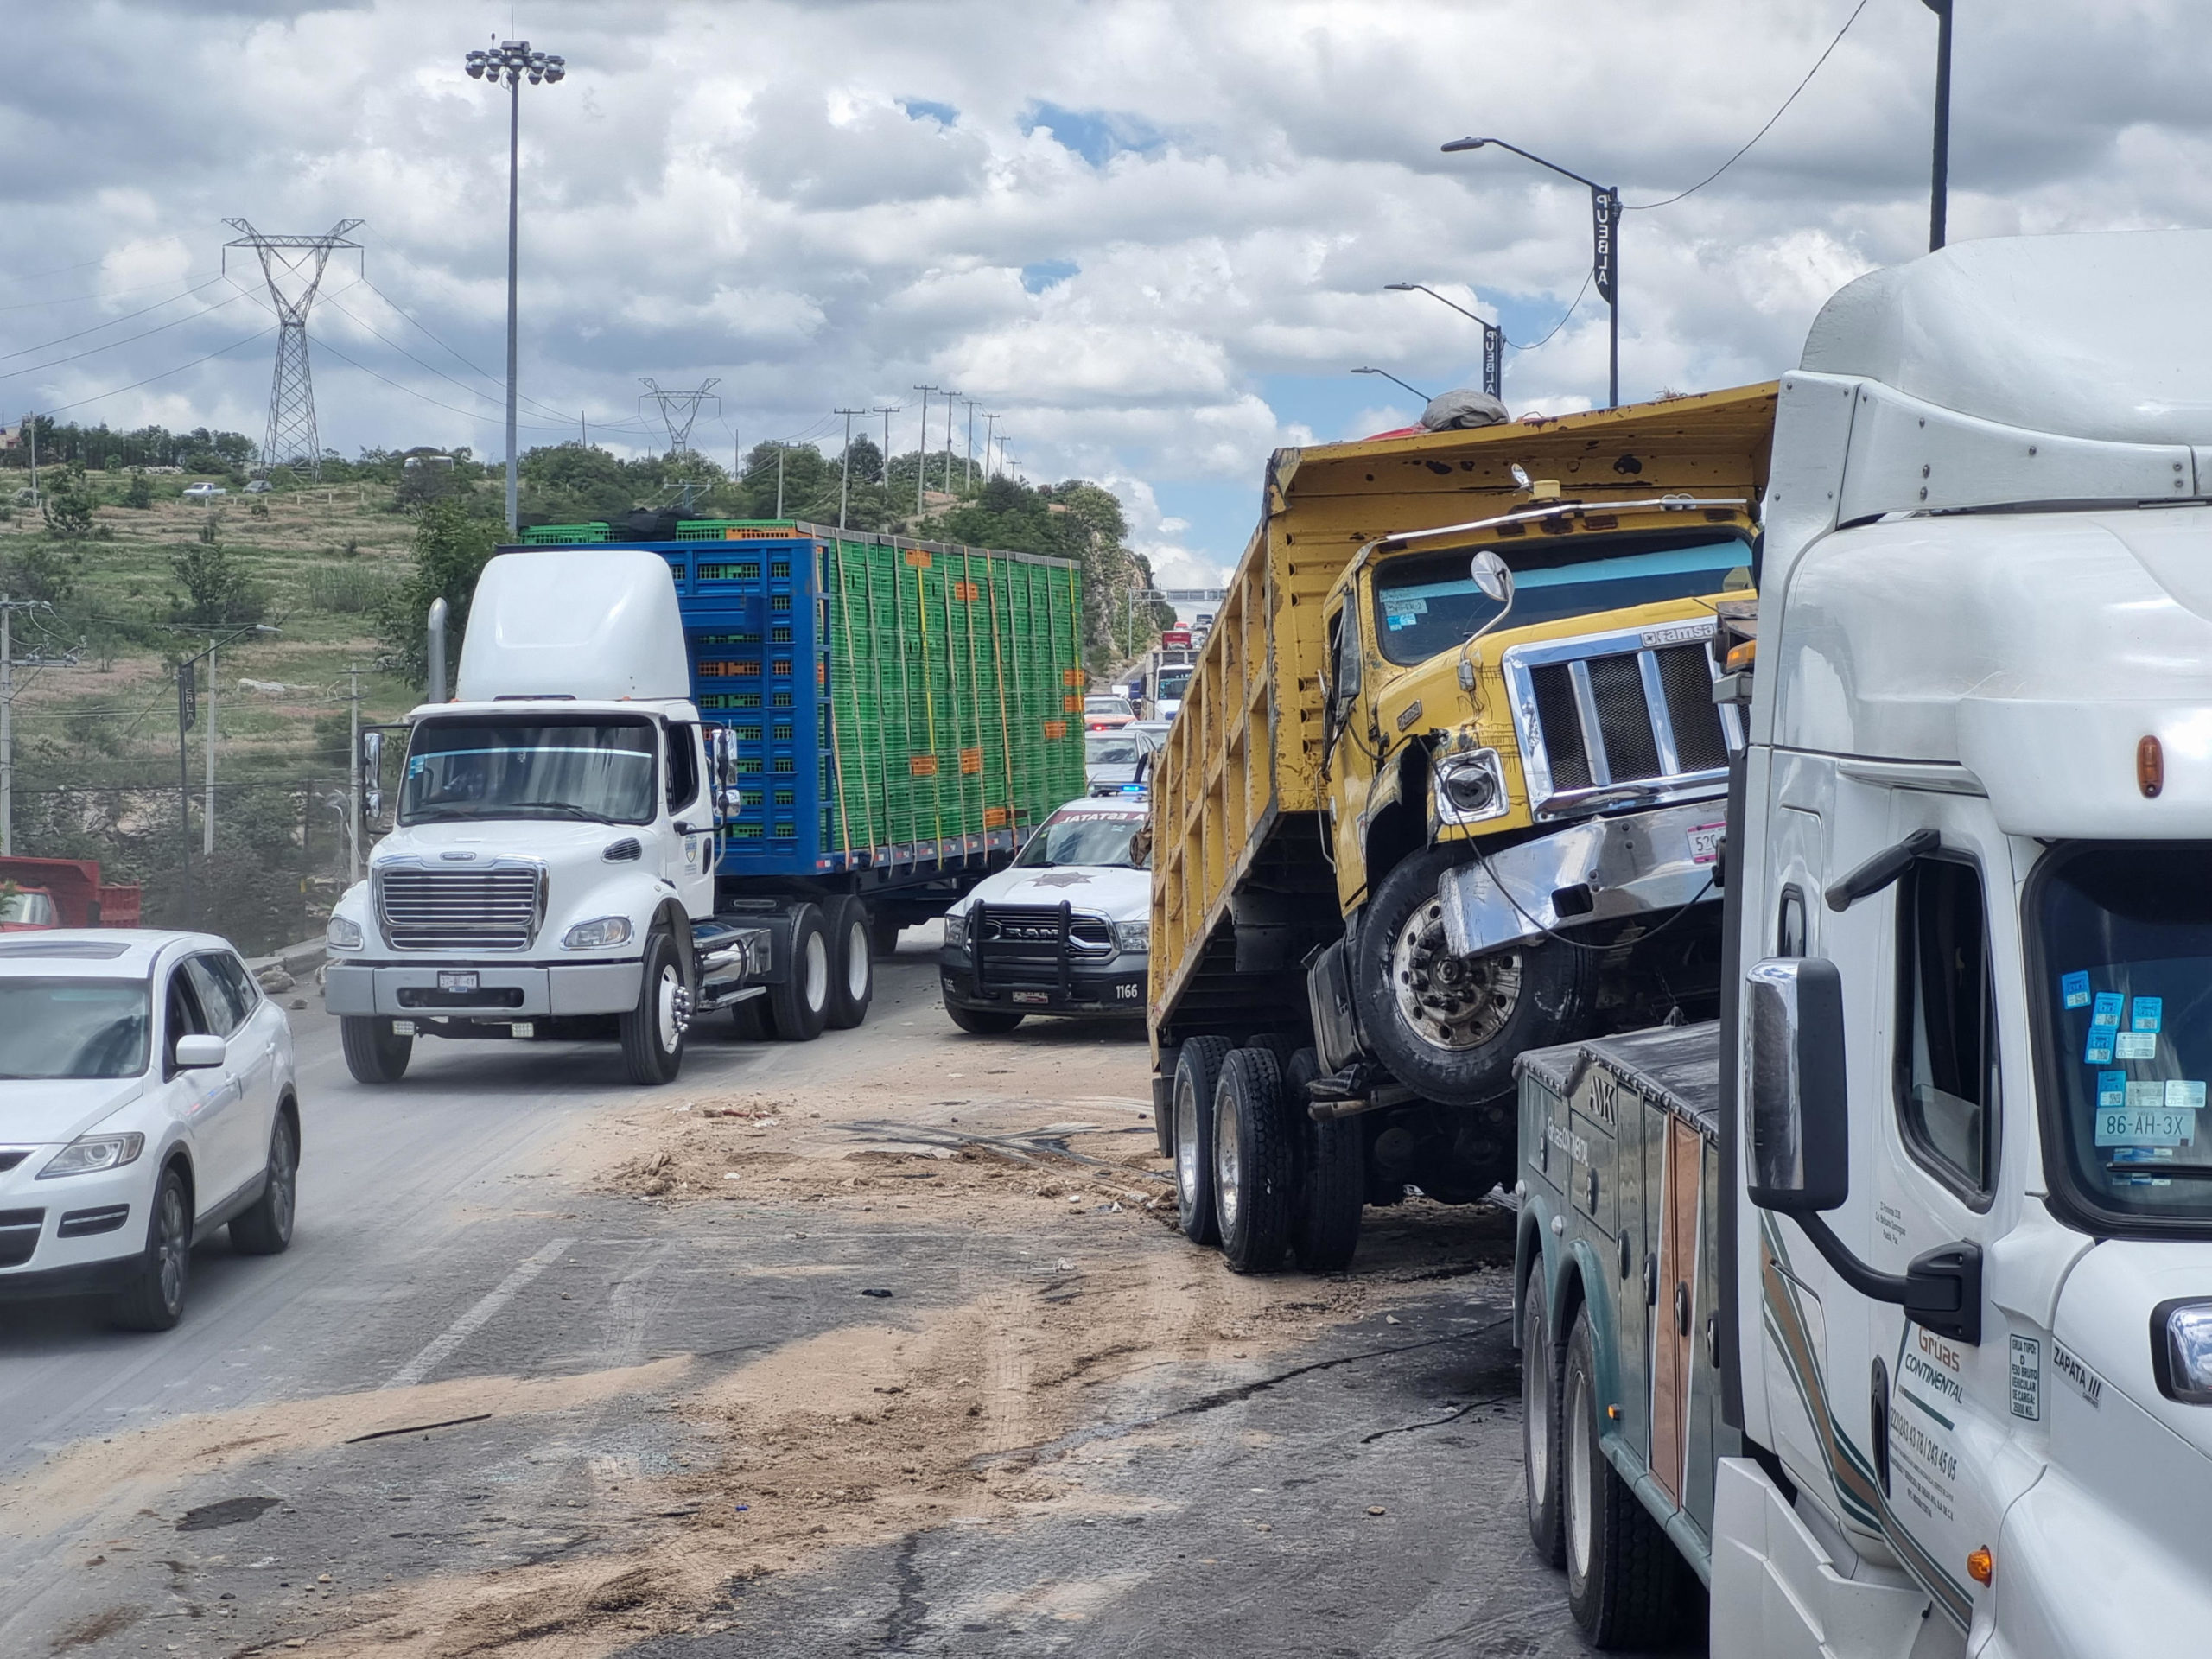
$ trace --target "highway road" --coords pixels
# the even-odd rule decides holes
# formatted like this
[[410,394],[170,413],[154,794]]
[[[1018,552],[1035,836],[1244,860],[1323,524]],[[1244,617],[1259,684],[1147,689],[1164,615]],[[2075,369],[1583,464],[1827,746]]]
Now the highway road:
[[424,1044],[400,1087],[354,1086],[319,1005],[294,1014],[306,1131],[296,1243],[273,1260],[201,1249],[185,1324],[165,1336],[124,1335],[68,1304],[5,1309],[0,1337],[0,1654],[462,1656],[1239,1653],[1391,1656],[1580,1653],[1558,1577],[1532,1560],[1521,1517],[1516,1370],[1507,1330],[1506,1219],[1418,1203],[1378,1212],[1350,1274],[1237,1281],[1161,1224],[1139,1031],[1042,1021],[1001,1039],[962,1037],[938,1008],[925,931],[883,971],[869,1025],[808,1046],[756,1045],[702,1029],[677,1085],[648,1094],[625,1086],[611,1046]]

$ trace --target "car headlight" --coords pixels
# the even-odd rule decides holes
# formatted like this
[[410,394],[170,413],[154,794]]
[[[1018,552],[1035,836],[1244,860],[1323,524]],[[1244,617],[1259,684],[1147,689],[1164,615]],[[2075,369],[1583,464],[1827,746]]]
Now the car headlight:
[[326,945],[332,950],[340,951],[357,951],[363,948],[365,942],[363,931],[358,924],[344,917],[334,915],[326,925]]
[[1116,922],[1114,925],[1115,944],[1119,952],[1131,954],[1149,953],[1149,920]]
[[632,924],[627,918],[617,916],[599,918],[576,925],[567,931],[563,940],[563,948],[569,950],[589,950],[607,948],[628,944],[632,936]]
[[1510,809],[1500,760],[1496,750],[1483,749],[1445,757],[1438,762],[1435,780],[1435,796],[1440,815],[1446,822],[1471,823],[1503,816]]
[[964,913],[950,912],[944,917],[943,942],[946,946],[957,948],[963,946],[965,942],[967,918]]
[[38,1173],[40,1179],[120,1168],[136,1160],[143,1151],[144,1135],[130,1133],[83,1136],[67,1146]]
[[2153,1374],[2161,1390],[2170,1398],[2186,1403],[2212,1405],[2212,1301],[2164,1302],[2152,1312]]

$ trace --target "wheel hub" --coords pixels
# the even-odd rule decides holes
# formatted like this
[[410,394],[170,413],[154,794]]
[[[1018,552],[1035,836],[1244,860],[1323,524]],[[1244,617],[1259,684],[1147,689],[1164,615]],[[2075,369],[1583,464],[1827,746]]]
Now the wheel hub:
[[1398,1009],[1408,1028],[1425,1041],[1446,1050],[1460,1051],[1479,1047],[1493,1040],[1511,1017],[1519,998],[1523,961],[1519,950],[1509,950],[1463,957],[1452,954],[1444,928],[1440,902],[1433,899],[1415,911],[1399,932],[1392,949],[1392,983]]

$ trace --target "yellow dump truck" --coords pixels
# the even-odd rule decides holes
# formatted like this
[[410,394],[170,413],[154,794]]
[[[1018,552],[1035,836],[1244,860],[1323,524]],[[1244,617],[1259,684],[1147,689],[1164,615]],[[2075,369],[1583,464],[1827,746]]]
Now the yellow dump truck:
[[1155,772],[1149,1010],[1160,1149],[1174,1158],[1183,1230],[1244,1271],[1342,1266],[1354,1250],[1363,1205],[1395,1203],[1409,1185],[1440,1200],[1475,1202],[1513,1173],[1512,1059],[1524,1048],[1713,1014],[1719,965],[1718,860],[1728,756],[1742,741],[1736,709],[1713,702],[1718,617],[1751,607],[1776,391],[1772,384],[1588,414],[1276,452],[1268,467],[1261,520],[1230,584]]

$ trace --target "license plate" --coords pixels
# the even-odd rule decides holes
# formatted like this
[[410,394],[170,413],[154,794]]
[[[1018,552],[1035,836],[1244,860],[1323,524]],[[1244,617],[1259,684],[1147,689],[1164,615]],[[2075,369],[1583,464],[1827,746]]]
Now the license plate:
[[1723,822],[1694,827],[1688,832],[1688,847],[1693,862],[1699,864],[1711,863],[1716,860],[1726,833],[1726,824]]
[[1037,1005],[1047,1004],[1050,1001],[1048,993],[1030,991],[1016,991],[1012,994],[1011,1000],[1017,1004]]
[[480,988],[479,975],[473,971],[441,971],[437,975],[437,988],[442,992],[474,992]]

